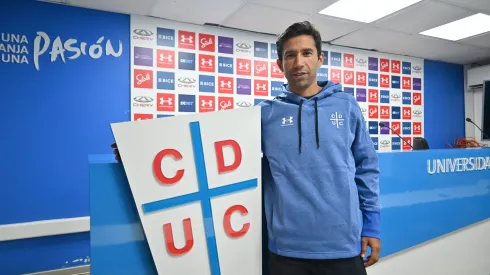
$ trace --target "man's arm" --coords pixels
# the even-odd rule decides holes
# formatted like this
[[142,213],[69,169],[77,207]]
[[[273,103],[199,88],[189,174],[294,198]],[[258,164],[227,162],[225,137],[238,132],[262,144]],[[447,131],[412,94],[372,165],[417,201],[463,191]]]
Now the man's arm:
[[381,208],[379,200],[379,167],[378,156],[371,138],[367,129],[365,120],[358,105],[354,112],[356,121],[355,126],[355,138],[351,148],[355,161],[356,168],[355,181],[357,185],[359,197],[360,209],[362,211],[363,223],[361,234],[363,238],[362,243],[362,257],[364,257],[366,252],[366,246],[370,246],[372,251],[371,257],[367,261],[366,266],[371,265],[378,261],[379,255],[380,245],[379,241],[380,237],[380,216]]

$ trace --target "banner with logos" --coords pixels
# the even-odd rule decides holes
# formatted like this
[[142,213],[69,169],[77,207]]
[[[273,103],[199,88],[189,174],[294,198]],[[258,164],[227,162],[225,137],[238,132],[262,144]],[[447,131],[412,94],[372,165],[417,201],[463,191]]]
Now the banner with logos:
[[[186,114],[225,110],[252,106],[263,100],[272,99],[283,92],[283,85],[286,80],[276,64],[277,53],[274,36],[258,34],[242,31],[189,24],[148,17],[132,15],[131,20],[131,120],[139,120]],[[393,131],[401,135],[410,145],[415,137],[423,137],[424,115],[423,110],[423,59],[381,53],[323,44],[323,50],[325,57],[324,64],[318,71],[318,80],[329,80],[343,84],[344,91],[355,97],[360,106],[376,148],[380,152],[410,150],[410,146],[399,138]],[[381,121],[394,130],[378,126]]]

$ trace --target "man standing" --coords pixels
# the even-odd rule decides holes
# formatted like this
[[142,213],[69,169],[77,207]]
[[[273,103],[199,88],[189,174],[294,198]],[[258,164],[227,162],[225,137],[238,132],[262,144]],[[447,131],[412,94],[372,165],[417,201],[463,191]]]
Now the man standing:
[[[317,82],[317,70],[323,63],[324,56],[321,50],[321,35],[308,21],[290,25],[276,42],[278,54],[277,64],[284,73],[288,83],[283,94],[273,99],[261,102],[262,135],[264,204],[268,229],[269,267],[270,275],[366,275],[365,267],[378,262],[380,249],[380,219],[378,158],[359,106],[353,97],[343,92],[341,85],[329,81]],[[365,260],[367,247],[371,247],[371,255]],[[116,159],[120,161],[117,149],[115,149]]]
[[[377,154],[359,106],[353,97],[343,92],[341,85],[331,82],[317,82],[317,70],[323,63],[324,56],[321,50],[321,38],[319,33],[308,21],[290,25],[276,42],[278,54],[277,64],[284,73],[288,83],[283,94],[273,99],[261,102],[262,118],[262,138],[264,202],[269,240],[269,267],[271,275],[300,275],[304,274],[333,275],[357,275],[366,274],[365,267],[374,264],[379,259],[380,239],[379,168]],[[373,252],[363,264],[368,245]]]

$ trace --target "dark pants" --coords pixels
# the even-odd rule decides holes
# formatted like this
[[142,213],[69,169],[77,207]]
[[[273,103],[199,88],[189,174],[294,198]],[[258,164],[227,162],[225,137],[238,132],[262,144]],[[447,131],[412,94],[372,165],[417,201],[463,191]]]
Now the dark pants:
[[315,260],[291,258],[277,255],[269,252],[269,275],[367,275],[362,258],[360,256],[351,258],[328,260]]

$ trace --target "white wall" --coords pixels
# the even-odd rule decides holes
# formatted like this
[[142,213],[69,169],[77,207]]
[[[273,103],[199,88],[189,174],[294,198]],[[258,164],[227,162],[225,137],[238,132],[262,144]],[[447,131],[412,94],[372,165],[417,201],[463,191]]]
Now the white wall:
[[490,240],[489,236],[490,228],[490,218],[484,221],[454,232],[412,248],[387,257],[382,259],[375,265],[367,269],[369,275],[412,275],[416,274],[445,275],[490,275],[490,260],[489,262]]
[[[464,96],[465,104],[465,117],[471,118],[479,127],[483,129],[482,121],[483,93],[483,88],[475,89],[470,89],[469,86],[478,83],[483,85],[483,80],[490,80],[490,65],[485,66],[474,68],[469,68],[469,66],[465,66],[465,98]],[[466,123],[466,137],[471,137],[475,138],[479,142],[485,143],[490,146],[490,141],[486,141],[482,142],[481,139],[482,134],[475,126],[470,123]]]

